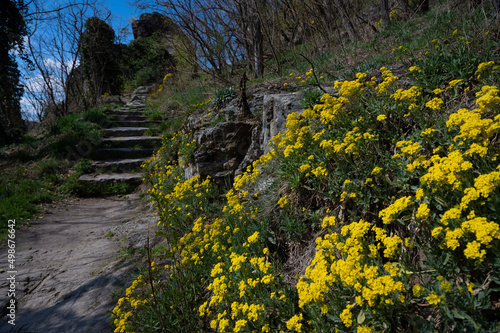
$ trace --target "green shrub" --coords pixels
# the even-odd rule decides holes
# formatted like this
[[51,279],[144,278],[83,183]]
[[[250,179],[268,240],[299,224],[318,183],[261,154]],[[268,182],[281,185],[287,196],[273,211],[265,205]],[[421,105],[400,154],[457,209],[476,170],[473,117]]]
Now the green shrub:
[[[4,221],[15,219],[17,227],[21,225],[21,222],[31,218],[39,213],[38,204],[51,202],[56,198],[53,193],[54,185],[47,181],[30,179],[24,170],[18,170],[17,172],[0,176],[0,218]],[[0,227],[0,237],[4,237],[7,232],[7,223],[2,223]]]
[[161,111],[153,110],[149,110],[145,112],[144,111],[144,115],[149,119],[147,120],[155,121],[162,120],[164,116],[164,115]]
[[227,88],[223,88],[217,89],[212,98],[212,103],[216,109],[219,109],[224,106],[224,105],[235,97],[235,92],[234,87],[225,87]]
[[320,103],[320,99],[323,94],[319,89],[306,89],[304,92],[304,96],[302,100],[301,101],[301,107],[305,108],[309,108],[314,106],[315,105]]
[[133,88],[143,85],[159,82],[172,65],[172,60],[168,52],[164,42],[164,36],[158,32],[149,37],[132,41],[122,52],[122,61],[121,68],[123,69],[125,78]]
[[90,155],[99,143],[103,135],[103,132],[97,124],[92,123],[83,120],[81,115],[77,114],[69,114],[53,123],[50,130],[50,134],[54,136],[53,142],[49,146],[50,151],[57,156],[65,157],[71,159],[78,159],[78,158]]
[[100,125],[100,124],[104,124],[110,120],[108,116],[106,114],[106,110],[114,108],[112,107],[100,107],[98,108],[92,108],[88,110],[83,113],[83,120]]
[[93,171],[92,160],[88,159],[81,159],[74,167],[75,171],[80,175],[91,173]]

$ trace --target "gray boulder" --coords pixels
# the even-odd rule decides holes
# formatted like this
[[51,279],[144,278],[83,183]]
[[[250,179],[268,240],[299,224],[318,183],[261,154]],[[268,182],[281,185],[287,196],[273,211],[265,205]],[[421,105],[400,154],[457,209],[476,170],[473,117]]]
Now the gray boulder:
[[302,92],[296,92],[294,93],[267,95],[264,96],[263,105],[262,134],[262,139],[261,148],[264,154],[268,152],[272,149],[269,145],[271,138],[280,132],[284,133],[286,129],[285,126],[287,116],[291,113],[295,112],[299,112],[304,109],[300,105],[300,101],[303,97]]
[[252,142],[252,125],[244,122],[224,122],[218,124],[214,127],[203,130],[195,135],[198,143],[198,148],[194,155],[194,166],[188,166],[186,169],[186,177],[198,174],[203,178],[209,176],[222,186],[231,184],[235,172],[238,168],[245,157]]

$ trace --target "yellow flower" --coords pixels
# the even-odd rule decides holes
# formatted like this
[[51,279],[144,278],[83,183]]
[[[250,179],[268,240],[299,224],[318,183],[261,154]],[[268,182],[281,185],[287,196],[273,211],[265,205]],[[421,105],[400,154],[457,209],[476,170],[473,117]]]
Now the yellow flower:
[[422,203],[418,208],[416,216],[419,218],[424,219],[426,219],[428,216],[430,212],[430,209],[429,209],[427,204],[426,203]]
[[434,292],[430,292],[432,293],[430,295],[426,297],[426,299],[430,305],[432,305],[436,306],[442,301],[443,297],[443,296],[438,295]]
[[282,209],[285,205],[289,204],[288,203],[287,196],[283,196],[283,197],[279,199],[278,204]]
[[477,241],[473,241],[468,243],[465,250],[464,249],[464,254],[467,258],[472,259],[478,259],[481,261],[483,261],[486,254],[485,250],[480,248],[481,244]]
[[443,229],[442,227],[437,227],[433,229],[432,233],[432,237],[437,238],[441,233]]
[[425,290],[425,288],[421,287],[419,284],[415,284],[412,289],[413,293],[415,297],[419,297],[422,296],[422,295]]
[[388,224],[394,221],[395,219],[395,215],[406,208],[413,203],[410,196],[406,196],[396,200],[395,202],[388,207],[384,209],[379,212],[379,217],[381,217],[384,224]]
[[299,315],[295,315],[287,321],[286,325],[288,329],[293,329],[298,332],[301,332],[302,323],[301,322],[303,319],[303,315],[301,312]]
[[324,218],[322,222],[322,228],[328,228],[330,226],[334,226],[336,218],[333,216],[328,216]]
[[348,327],[352,326],[353,322],[352,313],[350,310],[353,306],[354,305],[347,305],[346,309],[344,309],[340,315],[340,318],[346,327]]
[[255,231],[257,232],[255,232],[247,239],[249,243],[253,243],[258,241],[259,232]]
[[382,170],[382,168],[377,166],[372,170],[371,175],[375,175],[379,174]]
[[240,330],[246,326],[247,322],[247,320],[238,320],[235,325],[234,330],[234,332],[240,332]]
[[453,80],[449,82],[449,87],[453,88],[454,87],[459,83],[463,81],[463,79],[455,79],[457,80]]
[[427,136],[434,132],[435,132],[437,131],[433,128],[429,128],[425,129],[425,130],[421,132],[420,136],[423,137]]
[[478,80],[479,79],[483,76],[487,75],[493,66],[494,65],[494,61],[492,61],[488,62],[482,63],[478,65],[478,69],[476,70],[475,75],[477,75]]
[[322,168],[321,166],[316,168],[311,171],[316,177],[322,176],[326,176],[325,177],[328,175],[328,171],[323,167]]
[[372,333],[373,331],[372,329],[366,326],[363,326],[361,325],[357,327],[357,333]]
[[381,114],[377,116],[377,121],[382,121],[387,119],[387,116],[385,114]]
[[431,109],[437,110],[441,109],[444,103],[444,101],[440,98],[436,97],[426,103],[425,106]]
[[309,164],[305,164],[299,167],[299,172],[303,173],[304,172],[308,171],[312,168],[311,167]]
[[450,293],[452,290],[452,286],[450,282],[445,280],[443,281],[441,281],[440,285],[442,290],[448,293]]

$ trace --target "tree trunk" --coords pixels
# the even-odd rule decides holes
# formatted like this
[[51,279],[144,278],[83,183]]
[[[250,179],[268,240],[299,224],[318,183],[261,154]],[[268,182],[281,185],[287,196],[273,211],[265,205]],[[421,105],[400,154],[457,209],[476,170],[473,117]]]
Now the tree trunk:
[[253,15],[252,20],[254,35],[253,51],[254,55],[254,74],[255,78],[259,78],[263,76],[263,72],[264,68],[263,63],[263,40],[261,27],[261,23],[258,15]]
[[340,18],[341,16],[342,23],[348,34],[352,42],[356,41],[357,39],[354,27],[351,20],[350,19],[342,0],[334,0],[339,12]]
[[240,81],[240,92],[238,102],[238,107],[240,108],[240,112],[237,118],[241,120],[248,119],[252,116],[247,100],[246,91],[246,83],[248,79],[245,72],[243,75]]
[[389,5],[389,1],[387,0],[380,0],[380,4],[381,14],[382,21],[385,27],[387,27],[389,26],[391,22],[390,23]]

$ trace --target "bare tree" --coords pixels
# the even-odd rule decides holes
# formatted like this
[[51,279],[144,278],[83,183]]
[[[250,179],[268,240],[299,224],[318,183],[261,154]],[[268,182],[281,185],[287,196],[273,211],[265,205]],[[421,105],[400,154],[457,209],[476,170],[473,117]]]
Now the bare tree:
[[26,71],[27,80],[26,85],[26,96],[40,120],[50,109],[58,117],[68,113],[71,102],[77,107],[87,107],[86,92],[82,81],[83,77],[78,74],[80,51],[79,38],[84,29],[85,20],[93,16],[101,16],[107,12],[98,0],[69,0],[54,7],[49,7],[41,1],[37,0],[32,2],[32,10],[28,17],[30,32],[27,39],[27,48],[36,70],[34,73]]
[[343,25],[346,30],[348,35],[352,42],[357,40],[357,36],[356,31],[354,27],[354,25],[350,18],[348,10],[343,1],[344,0],[334,0],[335,5],[339,13]]
[[390,22],[389,5],[389,1],[387,0],[380,0],[380,5],[381,15],[382,21],[385,27],[387,27],[389,26],[391,21]]
[[[190,50],[197,53],[191,56],[192,61],[197,61],[200,69],[209,72],[214,75],[220,80],[228,82],[231,73],[239,66],[241,66],[241,61],[244,57],[245,52],[239,44],[234,42],[238,39],[237,32],[238,25],[234,22],[232,12],[234,9],[234,4],[229,4],[230,0],[218,0],[209,2],[201,0],[156,0],[151,4],[147,4],[148,8],[152,8],[169,16],[181,29],[193,45]],[[143,6],[145,5],[138,1],[137,6]]]

